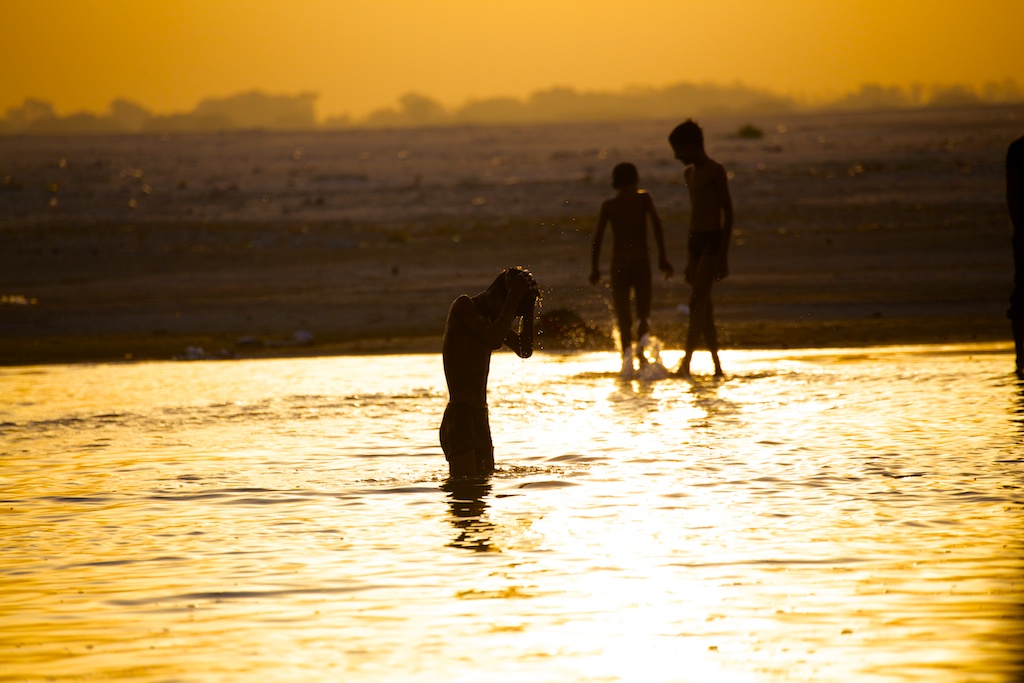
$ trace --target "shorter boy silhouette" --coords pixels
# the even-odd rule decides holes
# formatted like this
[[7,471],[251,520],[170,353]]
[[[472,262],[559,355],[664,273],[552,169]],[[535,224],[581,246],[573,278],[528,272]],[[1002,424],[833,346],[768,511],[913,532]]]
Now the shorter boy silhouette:
[[733,221],[732,204],[724,168],[706,155],[702,130],[694,121],[688,120],[672,130],[669,140],[675,155],[687,168],[684,173],[691,206],[691,216],[688,241],[688,257],[684,277],[692,287],[688,327],[684,357],[677,371],[678,375],[689,377],[691,358],[699,340],[702,335],[714,361],[715,377],[722,377],[723,373],[719,359],[717,333],[714,321],[711,289],[714,281],[723,279],[729,274],[727,257]]
[[[621,344],[622,374],[631,375],[633,371],[632,319],[630,308],[631,292],[635,300],[638,323],[637,337],[638,343],[649,330],[649,321],[652,293],[652,279],[647,238],[647,223],[649,219],[653,229],[658,252],[658,267],[669,278],[673,273],[673,268],[666,258],[662,226],[651,197],[647,192],[638,189],[639,178],[636,167],[630,163],[620,163],[613,168],[612,185],[618,194],[602,203],[592,245],[590,282],[595,285],[601,281],[599,262],[604,231],[610,222],[613,238],[611,265],[611,287]],[[639,342],[635,352],[641,367],[647,362]]]
[[[486,397],[491,352],[506,344],[521,358],[529,358],[533,352],[534,311],[540,290],[530,271],[517,267],[504,270],[486,290],[474,296],[462,295],[456,298],[449,308],[443,340],[443,365],[450,398],[439,431],[440,442],[453,478],[472,477],[485,477],[494,471],[494,460]],[[522,329],[517,333],[512,328],[513,319],[522,316]]]

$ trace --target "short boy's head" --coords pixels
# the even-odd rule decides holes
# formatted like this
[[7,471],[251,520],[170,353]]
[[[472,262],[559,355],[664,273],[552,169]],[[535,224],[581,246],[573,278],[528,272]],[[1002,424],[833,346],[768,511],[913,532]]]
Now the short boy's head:
[[691,119],[687,120],[676,127],[669,135],[669,140],[676,157],[685,164],[690,164],[698,159],[704,148],[704,139],[703,132],[699,125]]
[[630,163],[620,163],[613,168],[612,175],[612,186],[615,190],[630,186],[636,186],[639,181],[638,171],[634,164]]
[[[529,271],[520,266],[514,266],[503,270],[486,290],[488,310],[496,317],[500,312],[509,294],[509,280],[514,277],[518,277],[521,272],[529,275]],[[520,316],[529,314],[532,302],[540,299],[540,291],[534,287],[518,303],[515,315]]]

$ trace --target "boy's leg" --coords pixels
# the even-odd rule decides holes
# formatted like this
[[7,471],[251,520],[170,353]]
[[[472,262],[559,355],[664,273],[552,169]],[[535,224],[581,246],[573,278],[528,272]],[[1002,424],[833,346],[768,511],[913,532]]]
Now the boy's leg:
[[707,299],[705,307],[704,330],[704,337],[713,360],[716,378],[724,375],[719,358],[718,350],[719,351],[716,326],[714,320],[713,304],[709,287]]
[[713,350],[713,358],[717,358],[717,340],[714,334],[713,321],[711,327],[711,337],[708,336],[708,321],[713,320],[710,295],[711,285],[714,280],[715,256],[706,254],[701,257],[698,263],[693,277],[685,355],[677,373],[683,375],[688,375],[690,362],[701,336],[704,336],[706,344]]
[[683,376],[689,376],[692,357],[701,337],[704,327],[702,318],[704,309],[703,296],[703,291],[696,276],[691,284],[691,294],[689,304],[689,314],[684,357],[676,373]]
[[630,308],[630,285],[627,279],[621,272],[613,271],[611,284],[613,301],[620,337],[622,358],[631,358],[632,350],[632,322]]
[[702,306],[700,302],[696,285],[693,284],[689,304],[690,308],[688,322],[688,327],[686,336],[684,357],[677,369],[676,374],[687,377],[690,375],[690,365],[693,353],[697,345],[702,329],[699,317],[702,311]]
[[[639,343],[649,331],[650,327],[649,323],[652,295],[651,275],[649,269],[645,273],[641,273],[635,284],[635,294],[637,314],[639,320],[637,336]],[[648,361],[644,356],[642,346],[638,343],[636,353],[637,358],[642,365]]]

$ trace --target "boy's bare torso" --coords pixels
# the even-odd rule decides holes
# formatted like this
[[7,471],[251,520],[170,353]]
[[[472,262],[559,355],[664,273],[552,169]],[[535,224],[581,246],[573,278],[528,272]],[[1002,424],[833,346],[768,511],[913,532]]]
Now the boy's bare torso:
[[720,194],[720,188],[725,179],[725,167],[709,159],[703,163],[688,167],[685,172],[685,177],[691,205],[690,233],[716,231],[722,229],[722,221],[724,202]]
[[646,192],[641,191],[631,194],[619,195],[605,201],[602,208],[610,223],[614,242],[612,254],[613,264],[628,262],[645,261],[649,260],[649,251],[647,239],[647,215],[650,197]]

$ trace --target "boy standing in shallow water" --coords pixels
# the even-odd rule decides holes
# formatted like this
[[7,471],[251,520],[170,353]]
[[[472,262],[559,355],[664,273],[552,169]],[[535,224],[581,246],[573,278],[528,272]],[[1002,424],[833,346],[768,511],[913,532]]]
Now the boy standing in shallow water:
[[[613,239],[611,266],[611,285],[621,344],[623,374],[631,374],[633,369],[632,322],[630,307],[630,293],[634,295],[638,321],[637,342],[648,332],[652,292],[652,280],[647,239],[647,219],[652,224],[659,256],[659,269],[669,278],[674,271],[666,258],[662,226],[651,197],[647,192],[638,189],[638,171],[632,163],[621,163],[614,167],[612,175],[612,187],[617,190],[616,196],[602,203],[592,246],[592,265],[589,281],[596,285],[601,279],[599,260],[602,240],[607,224],[611,224]],[[638,342],[635,354],[641,366],[647,362]]]
[[694,121],[688,120],[672,130],[669,140],[676,158],[686,165],[685,176],[691,207],[691,217],[688,240],[688,257],[684,278],[692,287],[688,328],[684,357],[677,371],[678,375],[689,377],[691,359],[697,343],[702,335],[713,359],[716,377],[724,376],[719,359],[717,333],[714,322],[711,289],[714,282],[728,276],[727,256],[733,221],[733,213],[726,173],[722,165],[709,158],[704,149],[703,131]]
[[[489,425],[486,392],[491,352],[506,344],[521,358],[529,358],[533,351],[534,311],[539,292],[537,283],[530,271],[517,267],[504,270],[486,290],[474,296],[461,295],[450,305],[443,341],[443,363],[450,399],[439,430],[440,442],[453,477],[485,477],[494,471],[494,457]],[[517,333],[511,328],[514,318],[522,316],[522,329]]]

